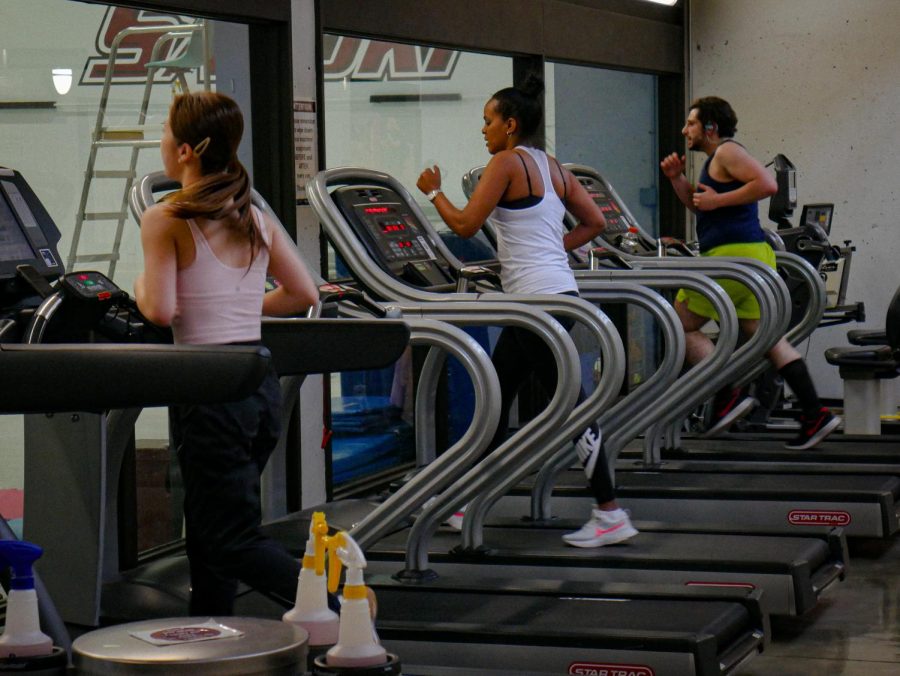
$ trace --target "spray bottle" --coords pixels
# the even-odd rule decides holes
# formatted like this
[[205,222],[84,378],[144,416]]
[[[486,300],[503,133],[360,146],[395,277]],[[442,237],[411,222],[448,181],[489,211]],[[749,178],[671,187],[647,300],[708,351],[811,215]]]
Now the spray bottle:
[[324,512],[315,512],[312,517],[296,593],[296,600],[294,608],[283,615],[283,621],[298,625],[309,633],[309,644],[310,648],[333,645],[338,641],[339,617],[335,612],[328,608],[325,569],[326,538],[328,529]]
[[362,570],[366,567],[366,560],[360,547],[348,533],[341,531],[326,541],[329,552],[329,589],[333,594],[337,589],[342,564],[346,569],[346,580],[343,590],[343,600],[341,608],[339,637],[336,645],[329,649],[324,659],[316,658],[314,674],[400,674],[400,661],[396,656],[388,654],[379,642],[372,621],[368,597],[368,590],[364,583]]
[[0,565],[11,567],[13,572],[8,600],[4,633],[0,637],[0,659],[50,655],[53,651],[52,639],[40,630],[37,598],[32,567],[34,563],[43,553],[41,547],[27,542],[5,540],[0,542]]

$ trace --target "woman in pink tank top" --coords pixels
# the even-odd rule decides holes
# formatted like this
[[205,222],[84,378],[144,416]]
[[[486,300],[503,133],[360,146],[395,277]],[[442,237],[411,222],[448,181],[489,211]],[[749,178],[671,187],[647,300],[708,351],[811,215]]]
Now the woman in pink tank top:
[[[318,291],[288,235],[260,212],[251,212],[249,176],[236,156],[243,129],[242,115],[235,101],[218,93],[202,92],[175,97],[161,139],[161,154],[166,176],[180,182],[182,189],[146,211],[140,221],[145,270],[135,282],[135,297],[144,317],[161,326],[187,327],[180,342],[227,343],[259,343],[261,315],[286,315],[303,311],[317,301]],[[261,534],[260,476],[281,430],[281,399],[277,375],[271,370],[255,394],[241,401],[214,405],[179,406],[171,408],[172,436],[185,486],[186,547],[191,573],[190,615],[232,615],[238,580],[280,599],[289,607],[294,599],[300,563],[279,545]],[[235,312],[216,286],[227,277],[242,312]],[[265,293],[265,271],[279,279],[280,287]]]

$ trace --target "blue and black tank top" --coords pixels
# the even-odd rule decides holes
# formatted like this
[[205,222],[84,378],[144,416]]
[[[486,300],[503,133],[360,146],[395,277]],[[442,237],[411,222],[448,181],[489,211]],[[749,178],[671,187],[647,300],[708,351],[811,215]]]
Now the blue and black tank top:
[[[754,201],[748,204],[722,207],[709,211],[696,211],[696,220],[700,251],[705,252],[715,247],[725,244],[761,242],[766,240],[758,216],[758,203]],[[709,167],[715,152],[705,161],[698,181],[721,193],[731,192],[740,188],[745,184],[739,181],[721,182],[712,179],[709,173]],[[722,142],[736,142],[729,139]]]

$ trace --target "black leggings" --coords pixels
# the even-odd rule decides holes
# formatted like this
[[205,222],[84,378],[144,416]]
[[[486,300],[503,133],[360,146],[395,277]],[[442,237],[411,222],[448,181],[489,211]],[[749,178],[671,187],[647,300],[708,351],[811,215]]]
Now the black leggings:
[[[493,352],[492,359],[501,387],[501,413],[497,430],[488,450],[496,449],[507,438],[510,410],[514,399],[525,382],[532,374],[536,376],[549,397],[556,391],[557,373],[555,361],[548,345],[530,330],[517,327],[504,327]],[[597,462],[589,483],[598,505],[615,500],[615,491],[608,463],[604,454]],[[575,321],[566,318],[555,318],[569,332]],[[579,389],[576,405],[583,402],[587,395],[582,385]],[[595,422],[590,426],[597,435],[599,430]]]

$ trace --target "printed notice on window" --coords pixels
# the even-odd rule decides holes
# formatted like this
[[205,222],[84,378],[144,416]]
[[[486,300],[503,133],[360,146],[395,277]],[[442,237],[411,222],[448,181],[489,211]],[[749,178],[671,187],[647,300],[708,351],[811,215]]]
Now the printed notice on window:
[[306,184],[315,174],[317,170],[317,139],[316,116],[316,102],[308,100],[295,100],[293,104],[296,199],[306,199]]

